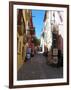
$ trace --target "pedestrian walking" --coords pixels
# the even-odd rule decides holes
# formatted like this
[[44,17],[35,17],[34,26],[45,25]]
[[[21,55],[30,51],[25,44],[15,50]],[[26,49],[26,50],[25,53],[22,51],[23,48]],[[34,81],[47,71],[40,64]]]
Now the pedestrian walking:
[[29,46],[27,47],[26,56],[27,60],[30,60],[31,58],[31,48]]

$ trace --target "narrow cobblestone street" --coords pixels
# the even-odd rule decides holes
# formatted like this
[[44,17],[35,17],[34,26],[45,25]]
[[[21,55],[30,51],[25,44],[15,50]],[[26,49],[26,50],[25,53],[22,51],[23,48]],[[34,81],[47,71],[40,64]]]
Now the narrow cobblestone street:
[[49,79],[62,78],[63,76],[63,69],[61,66],[60,68],[52,67],[46,63],[46,58],[40,53],[38,54],[36,54],[33,58],[32,57],[30,62],[30,60],[28,61],[24,64],[23,65],[18,72],[17,76],[18,74],[17,79],[20,80],[27,80],[40,79]]

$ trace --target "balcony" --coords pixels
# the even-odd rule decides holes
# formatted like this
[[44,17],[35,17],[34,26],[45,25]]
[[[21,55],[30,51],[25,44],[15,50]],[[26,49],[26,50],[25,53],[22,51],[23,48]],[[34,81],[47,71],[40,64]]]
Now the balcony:
[[26,33],[25,25],[23,20],[22,18],[21,23],[20,25],[17,25],[17,30],[19,34],[20,35],[24,35],[22,34]]
[[21,25],[19,25],[17,26],[17,30],[20,36],[21,35],[22,35]]
[[30,29],[30,34],[33,35],[35,34],[35,29],[36,28],[32,27]]

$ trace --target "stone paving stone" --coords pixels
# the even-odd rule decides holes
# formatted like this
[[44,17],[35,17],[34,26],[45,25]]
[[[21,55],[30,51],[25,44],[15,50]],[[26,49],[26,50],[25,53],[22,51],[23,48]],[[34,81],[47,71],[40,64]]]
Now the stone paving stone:
[[63,67],[57,68],[51,67],[50,65],[46,64],[46,58],[41,54],[36,54],[35,56],[31,58],[32,59],[28,61],[24,64],[23,65],[20,69],[17,74],[17,79],[20,80],[29,80],[42,79],[49,79],[62,78],[63,76]]

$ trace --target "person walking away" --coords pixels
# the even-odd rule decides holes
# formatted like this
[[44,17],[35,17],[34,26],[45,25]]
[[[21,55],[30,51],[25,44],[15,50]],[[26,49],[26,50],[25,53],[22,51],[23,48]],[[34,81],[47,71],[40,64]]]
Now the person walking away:
[[31,58],[31,48],[29,46],[27,47],[26,56],[27,60],[30,60]]

